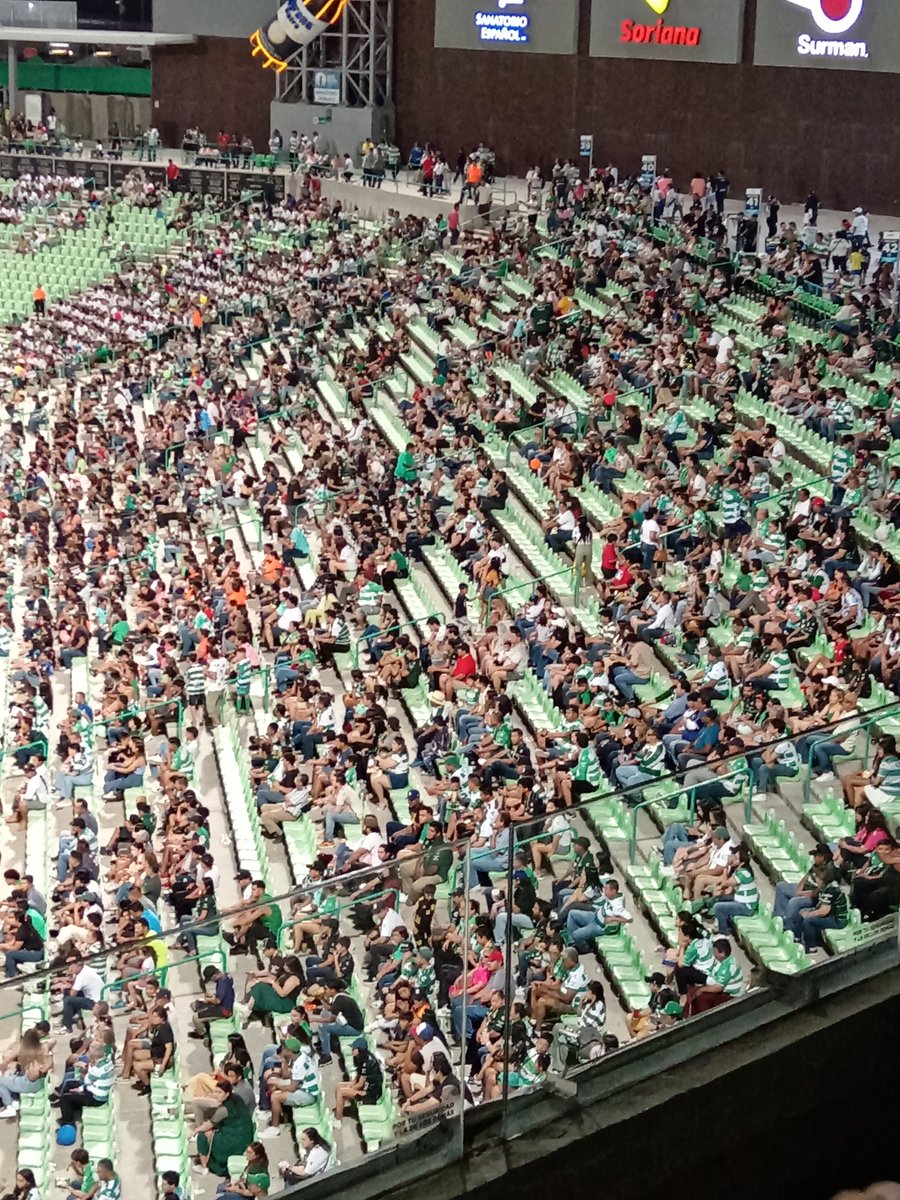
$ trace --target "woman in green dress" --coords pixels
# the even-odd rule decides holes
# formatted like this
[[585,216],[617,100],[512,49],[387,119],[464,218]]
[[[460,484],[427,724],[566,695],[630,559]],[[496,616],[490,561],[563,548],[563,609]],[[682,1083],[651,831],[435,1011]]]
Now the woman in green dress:
[[250,988],[246,1001],[235,1006],[235,1010],[245,1023],[254,1015],[261,1018],[269,1014],[286,1014],[290,1012],[301,993],[304,983],[303,967],[297,956],[287,956],[274,971],[257,978]]
[[241,1099],[233,1095],[231,1084],[224,1080],[219,1082],[218,1087],[223,1096],[222,1104],[214,1111],[209,1120],[197,1128],[197,1145],[199,1165],[215,1175],[227,1178],[228,1174],[227,1166],[229,1158],[244,1154],[254,1138],[254,1127],[251,1113]]

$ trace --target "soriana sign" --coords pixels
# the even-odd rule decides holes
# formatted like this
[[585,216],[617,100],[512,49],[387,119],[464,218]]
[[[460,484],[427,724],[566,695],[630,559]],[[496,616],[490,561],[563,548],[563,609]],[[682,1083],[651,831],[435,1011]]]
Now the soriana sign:
[[900,3],[896,0],[758,0],[754,61],[760,65],[809,67],[888,72],[900,72]]
[[732,63],[740,60],[743,23],[744,0],[593,0],[591,23],[591,55],[600,57],[653,58],[686,61]]

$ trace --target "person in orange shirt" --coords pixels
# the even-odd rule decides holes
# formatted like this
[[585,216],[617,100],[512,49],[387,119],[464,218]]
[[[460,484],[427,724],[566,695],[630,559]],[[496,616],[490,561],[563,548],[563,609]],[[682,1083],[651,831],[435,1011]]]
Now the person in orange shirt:
[[466,182],[461,200],[467,193],[470,199],[475,200],[478,189],[482,181],[483,175],[481,164],[477,159],[471,158],[466,169]]
[[239,576],[232,576],[229,582],[229,589],[226,593],[226,599],[229,605],[242,608],[246,606],[247,602],[247,593],[245,585]]
[[38,284],[33,293],[34,307],[34,312],[36,316],[42,317],[45,315],[46,303],[46,293],[41,284]]
[[199,306],[195,305],[192,310],[191,317],[191,321],[193,332],[197,347],[201,346],[203,323],[203,317]]
[[261,567],[261,575],[264,582],[269,586],[276,586],[280,580],[283,569],[283,561],[270,549],[265,555]]

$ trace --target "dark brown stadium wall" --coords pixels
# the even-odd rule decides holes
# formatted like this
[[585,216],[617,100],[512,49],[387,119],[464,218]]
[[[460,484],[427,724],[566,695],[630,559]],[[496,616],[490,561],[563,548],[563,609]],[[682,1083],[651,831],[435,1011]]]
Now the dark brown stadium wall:
[[900,73],[836,69],[756,67],[752,63],[758,0],[747,0],[741,63],[717,64],[590,57],[591,0],[580,0],[577,55],[434,49],[435,0],[396,0],[395,96],[398,140],[405,150],[415,138],[436,140],[453,162],[459,150],[483,140],[497,151],[499,172],[520,175],[534,162],[549,167],[555,155],[576,156],[582,132],[595,135],[595,161],[613,161],[626,170],[638,170],[642,153],[652,154],[685,185],[697,168],[708,175],[724,167],[735,195],[758,185],[787,203],[801,201],[814,186],[825,206],[846,209],[863,202],[873,212],[900,213],[900,121]]
[[165,146],[180,146],[185,127],[196,126],[213,139],[220,129],[242,136],[248,132],[259,152],[266,152],[270,133],[270,108],[274,95],[274,75],[260,68],[259,62],[252,57],[247,38],[223,38],[201,37],[196,44],[154,48],[153,54],[153,117]]

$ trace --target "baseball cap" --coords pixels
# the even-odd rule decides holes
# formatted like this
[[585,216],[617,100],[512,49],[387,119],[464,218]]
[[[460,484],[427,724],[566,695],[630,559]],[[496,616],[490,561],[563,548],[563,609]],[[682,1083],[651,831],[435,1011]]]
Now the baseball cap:
[[431,961],[433,958],[433,950],[429,947],[420,947],[417,952],[419,956],[427,961]]
[[431,1041],[434,1037],[434,1030],[429,1024],[422,1022],[415,1027],[414,1032],[415,1036],[421,1040],[427,1042]]
[[282,1042],[283,1048],[293,1053],[299,1053],[302,1049],[302,1044],[297,1038],[289,1037]]
[[655,984],[660,987],[665,986],[665,977],[661,972],[656,972],[644,978],[647,984]]
[[248,880],[253,878],[251,874],[247,869],[243,869],[238,871],[237,875],[235,876],[235,880]]
[[359,1050],[363,1050],[367,1049],[367,1043],[365,1037],[360,1037],[353,1040],[351,1044],[351,1049]]
[[663,1014],[671,1016],[679,1016],[683,1015],[683,1007],[675,1001],[671,1001],[663,1007]]
[[730,836],[727,829],[722,826],[717,826],[713,832],[713,837],[722,840],[729,840]]

